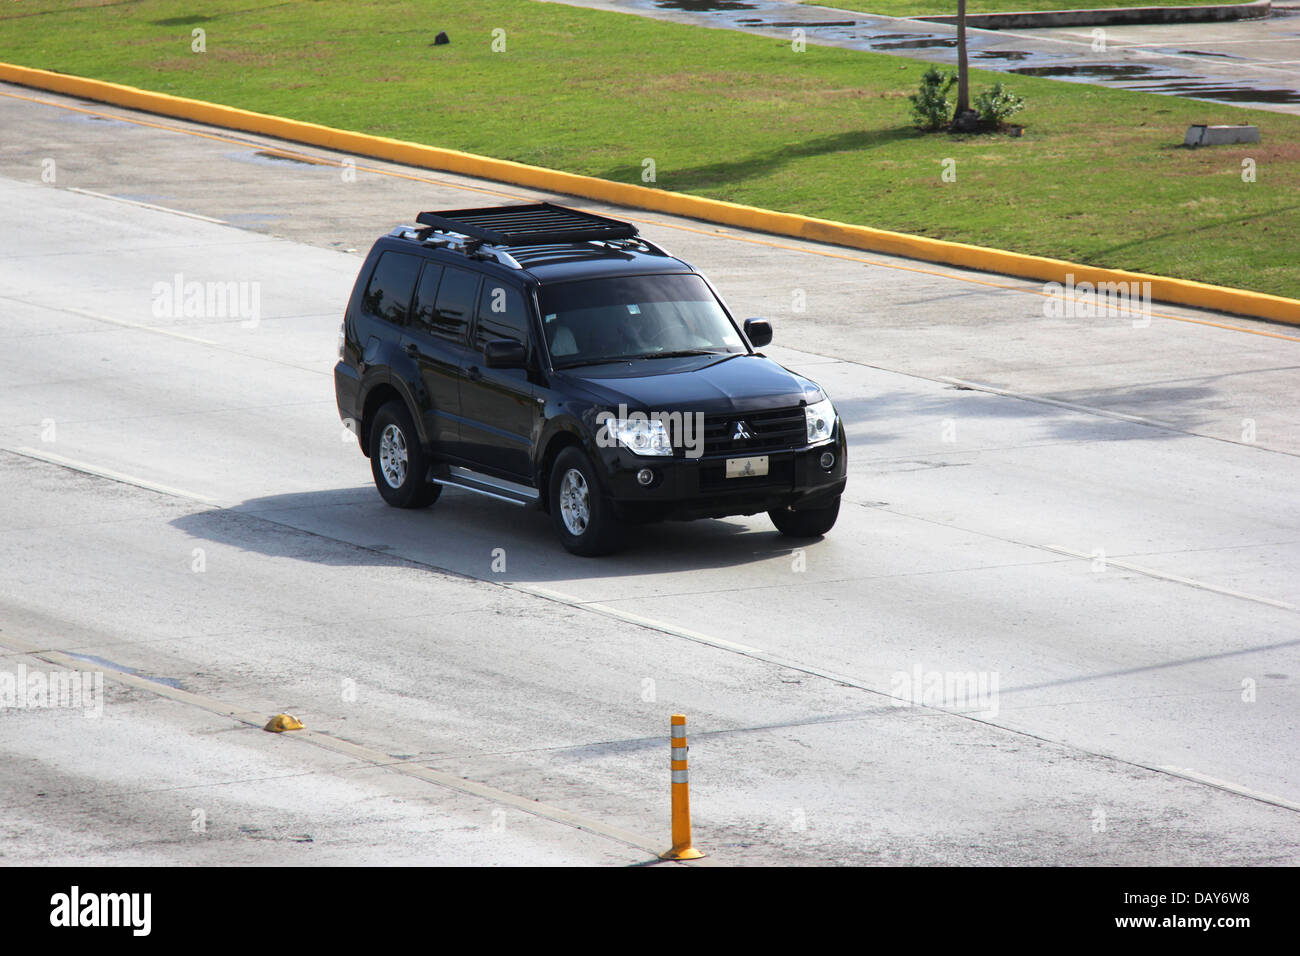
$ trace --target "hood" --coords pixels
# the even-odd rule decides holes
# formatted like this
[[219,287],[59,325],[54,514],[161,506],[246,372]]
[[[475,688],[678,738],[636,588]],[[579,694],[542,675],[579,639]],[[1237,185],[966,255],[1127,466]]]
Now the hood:
[[648,412],[675,411],[727,414],[796,406],[821,400],[824,396],[816,384],[759,355],[738,353],[720,359],[716,356],[699,356],[683,358],[647,359],[564,370],[556,373],[575,383],[581,383],[598,400],[613,407],[624,403],[629,409]]

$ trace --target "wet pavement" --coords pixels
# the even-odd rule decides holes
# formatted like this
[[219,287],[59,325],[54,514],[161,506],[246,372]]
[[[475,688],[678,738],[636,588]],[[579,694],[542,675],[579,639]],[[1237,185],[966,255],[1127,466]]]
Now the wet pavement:
[[[1270,19],[1231,22],[1000,30],[967,29],[971,65],[985,69],[1254,107],[1300,115],[1300,9],[1276,10]],[[745,31],[788,39],[801,28],[808,43],[874,51],[946,64],[956,64],[956,26],[873,15],[778,0],[547,0],[711,27]]]

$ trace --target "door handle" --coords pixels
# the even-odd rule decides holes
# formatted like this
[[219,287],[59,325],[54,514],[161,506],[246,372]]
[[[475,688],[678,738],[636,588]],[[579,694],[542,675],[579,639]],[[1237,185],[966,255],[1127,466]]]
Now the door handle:
[[480,369],[476,366],[470,366],[467,371],[467,378],[471,381],[478,382],[482,376]]
[[404,348],[405,354],[412,358],[418,358],[420,354],[418,346],[414,343],[408,343]]

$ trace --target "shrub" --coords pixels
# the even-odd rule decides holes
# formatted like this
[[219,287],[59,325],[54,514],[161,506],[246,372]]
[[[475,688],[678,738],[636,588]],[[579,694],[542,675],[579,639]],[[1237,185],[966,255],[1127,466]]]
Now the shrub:
[[909,96],[912,117],[916,126],[924,131],[935,131],[945,128],[952,118],[953,105],[948,101],[947,94],[957,80],[956,74],[951,72],[946,73],[932,66],[923,74],[918,92]]
[[993,129],[1000,128],[1008,119],[1023,109],[1025,104],[1023,98],[1006,89],[1003,83],[999,82],[992,87],[974,96],[972,106],[979,115],[982,127]]

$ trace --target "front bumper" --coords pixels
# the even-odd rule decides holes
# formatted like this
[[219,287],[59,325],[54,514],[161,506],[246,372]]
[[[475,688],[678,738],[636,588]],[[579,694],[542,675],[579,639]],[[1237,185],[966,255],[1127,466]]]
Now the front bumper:
[[[624,519],[696,518],[749,515],[786,507],[815,507],[827,505],[845,489],[847,470],[846,443],[841,425],[832,441],[808,448],[701,457],[696,459],[640,457],[622,448],[606,450],[603,463],[606,491]],[[756,454],[766,454],[770,462],[767,476],[726,478],[726,461],[732,457],[751,457]],[[637,472],[648,467],[654,474],[654,480],[646,487],[637,482]],[[835,457],[830,468],[822,468],[819,458],[828,451]]]

